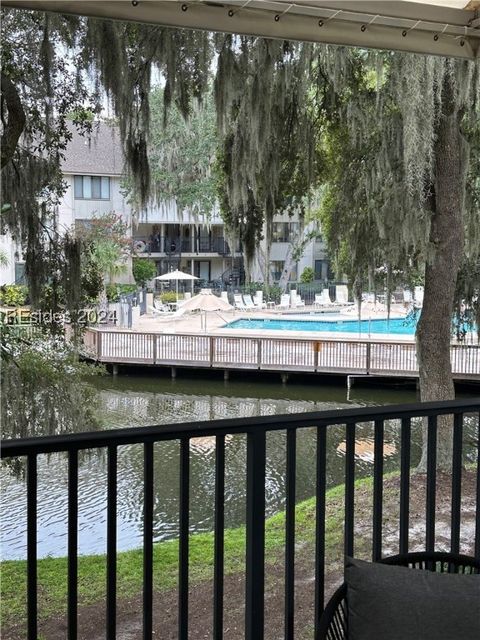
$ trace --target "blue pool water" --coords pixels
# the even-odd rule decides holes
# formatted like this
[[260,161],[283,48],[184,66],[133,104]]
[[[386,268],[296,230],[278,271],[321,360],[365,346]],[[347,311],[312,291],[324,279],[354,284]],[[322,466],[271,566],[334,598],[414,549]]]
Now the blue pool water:
[[304,320],[279,318],[277,319],[239,319],[227,324],[224,328],[235,329],[276,330],[283,330],[317,332],[335,332],[367,334],[371,333],[382,334],[393,334],[414,335],[416,323],[412,318],[373,319],[369,320]]

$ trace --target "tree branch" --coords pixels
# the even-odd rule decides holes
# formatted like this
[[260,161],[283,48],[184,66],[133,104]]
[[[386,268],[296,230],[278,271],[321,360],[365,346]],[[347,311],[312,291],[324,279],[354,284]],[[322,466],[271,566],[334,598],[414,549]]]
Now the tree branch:
[[3,131],[1,138],[1,169],[11,160],[16,149],[19,138],[22,133],[25,126],[26,118],[18,92],[15,86],[9,77],[2,73],[1,76],[1,83],[2,101],[6,106],[8,113],[8,121]]

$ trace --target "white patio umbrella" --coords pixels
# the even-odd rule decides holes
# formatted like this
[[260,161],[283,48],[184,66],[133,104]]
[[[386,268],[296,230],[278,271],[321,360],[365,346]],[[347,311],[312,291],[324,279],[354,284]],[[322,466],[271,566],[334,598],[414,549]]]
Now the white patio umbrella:
[[178,304],[178,281],[181,280],[198,280],[198,278],[188,273],[177,270],[170,272],[156,277],[155,280],[166,281],[176,281],[176,299]]
[[223,299],[213,294],[211,289],[201,289],[200,293],[183,303],[181,308],[183,312],[199,310],[205,312],[205,324],[204,328],[206,331],[207,325],[206,319],[207,317],[207,313],[211,311],[225,311],[232,310],[233,306]]

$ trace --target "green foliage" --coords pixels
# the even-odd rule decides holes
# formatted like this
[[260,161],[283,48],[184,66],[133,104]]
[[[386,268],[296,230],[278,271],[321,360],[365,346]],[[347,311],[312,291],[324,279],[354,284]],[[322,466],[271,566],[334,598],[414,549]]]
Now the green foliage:
[[283,292],[281,288],[277,285],[269,285],[263,282],[251,282],[245,284],[242,288],[242,293],[249,294],[253,296],[257,291],[261,290],[263,293],[263,298],[265,302],[274,302],[278,304],[280,301],[281,296]]
[[93,255],[92,246],[84,246],[81,261],[81,281],[86,303],[92,303],[96,301],[103,289],[103,275],[98,263]]
[[[2,145],[2,203],[8,203],[9,209],[2,205],[2,230],[7,229],[21,246],[25,257],[26,275],[33,304],[40,304],[44,285],[58,287],[67,271],[76,272],[75,254],[68,251],[69,238],[59,233],[56,223],[56,210],[66,187],[61,174],[61,161],[73,126],[83,131],[89,128],[87,123],[78,118],[73,125],[68,116],[72,111],[94,109],[90,89],[80,79],[75,65],[70,64],[81,20],[77,18],[33,12],[2,9],[2,143],[8,138],[8,133],[16,129],[21,135],[21,143],[11,147]],[[77,279],[76,291],[81,287]]]
[[312,72],[315,58],[313,45],[258,38],[243,38],[227,35],[219,39],[219,54],[215,84],[216,107],[222,138],[217,167],[222,215],[229,229],[242,239],[248,270],[266,223],[268,239],[274,214],[280,212],[296,212],[302,217],[314,184],[322,171],[318,152],[321,129],[315,122],[315,100],[324,83],[320,77],[313,82]]
[[[177,295],[175,291],[169,291],[162,293],[160,297],[162,303],[172,303],[177,301]],[[178,299],[182,299],[184,295],[179,293],[178,295]]]
[[157,202],[174,199],[179,210],[206,221],[210,220],[216,201],[216,179],[212,169],[218,144],[215,108],[211,94],[207,92],[201,103],[195,102],[192,106],[189,117],[185,120],[177,106],[171,105],[166,123],[164,116],[165,105],[163,93],[159,88],[151,94],[151,146],[149,155],[152,177],[152,193]]
[[84,376],[103,372],[102,368],[96,368],[79,361],[75,350],[63,340],[38,336],[27,340],[20,334],[15,335],[5,329],[2,335],[2,366],[1,387],[2,395],[1,412],[3,437],[20,438],[98,429],[99,423],[96,414],[96,391],[84,381]]
[[111,284],[115,277],[127,271],[125,260],[129,253],[130,239],[128,234],[129,226],[127,222],[123,220],[122,216],[114,212],[110,212],[99,216],[95,215],[82,227],[78,229],[76,234],[85,248],[84,253],[84,269],[97,269]]
[[[205,92],[211,68],[211,36],[205,32],[183,31],[140,24],[116,22],[50,13],[2,8],[2,143],[16,130],[12,145],[2,144],[2,201],[11,205],[7,211],[2,205],[2,229],[7,228],[21,246],[26,259],[26,274],[33,302],[38,303],[45,285],[60,286],[55,274],[61,274],[76,286],[64,287],[69,305],[70,292],[75,296],[74,305],[81,299],[79,262],[70,263],[77,253],[70,251],[67,259],[63,238],[57,229],[57,209],[66,188],[61,169],[63,153],[74,129],[88,135],[92,128],[92,115],[98,116],[103,110],[106,96],[114,110],[126,161],[140,204],[144,205],[151,194],[150,174],[146,143],[149,126],[151,79],[155,69],[165,81],[165,108],[175,101],[184,117],[190,113],[191,103]],[[21,134],[22,145],[16,144]]]
[[133,260],[133,267],[132,265],[133,276],[137,284],[142,287],[145,287],[147,282],[153,279],[157,274],[157,270],[155,262],[151,260],[145,259],[137,259],[139,258]]
[[[478,67],[461,61],[399,53],[367,53],[346,49],[339,53],[339,64],[333,68],[323,57],[323,66],[331,78],[339,98],[339,119],[325,119],[325,135],[323,146],[328,169],[328,184],[320,209],[320,219],[338,278],[345,272],[356,291],[367,288],[373,291],[378,268],[386,268],[384,285],[391,291],[399,280],[404,284],[421,284],[426,263],[431,260],[436,248],[431,241],[430,232],[435,209],[436,142],[443,109],[451,109],[470,146],[465,145],[466,154],[470,150],[470,160],[465,159],[465,167],[470,166],[469,173],[462,176],[467,186],[465,193],[465,251],[468,258],[478,256],[480,220],[478,168],[480,160],[479,148],[480,138],[478,111]],[[446,103],[451,92],[453,100],[448,108]]]
[[8,256],[6,252],[2,250],[0,250],[0,267],[7,267],[9,264],[9,260]]
[[22,285],[3,285],[0,289],[0,304],[11,307],[16,307],[24,305],[27,299],[28,294],[28,290],[26,286]]
[[106,292],[107,300],[114,303],[119,301],[121,295],[129,294],[137,292],[137,286],[133,284],[106,284]]
[[300,280],[301,283],[310,283],[314,281],[315,277],[315,273],[312,267],[305,267],[301,275]]

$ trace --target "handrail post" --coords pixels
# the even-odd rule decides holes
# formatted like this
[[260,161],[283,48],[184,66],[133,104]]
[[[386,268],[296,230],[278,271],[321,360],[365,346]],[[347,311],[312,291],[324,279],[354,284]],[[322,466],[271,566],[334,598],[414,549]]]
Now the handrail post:
[[261,338],[257,338],[257,365],[258,369],[261,369],[262,363],[262,340]]
[[368,374],[370,373],[371,363],[371,342],[366,342],[366,373]]
[[156,364],[157,360],[157,334],[153,333],[151,333],[153,342],[152,347],[152,354],[153,364]]
[[245,612],[245,640],[263,640],[264,634],[264,554],[265,532],[265,479],[266,457],[266,434],[264,430],[257,428],[247,434],[247,501],[246,524],[246,589]]
[[213,367],[214,362],[215,358],[215,338],[214,336],[210,336],[209,341],[209,359],[210,367]]
[[97,361],[100,361],[102,356],[102,332],[98,330],[97,331],[96,333],[97,337]]

